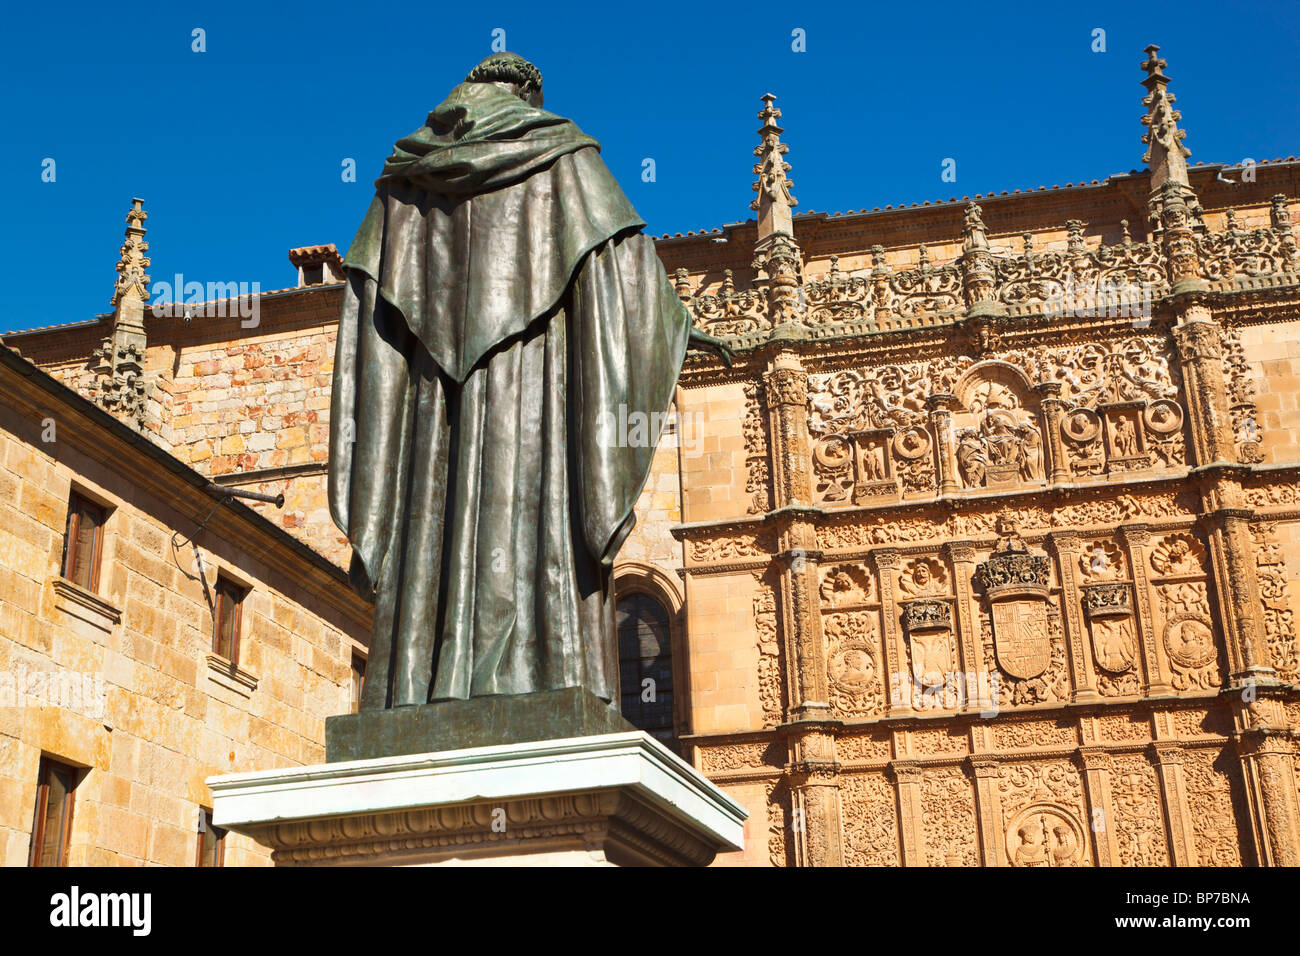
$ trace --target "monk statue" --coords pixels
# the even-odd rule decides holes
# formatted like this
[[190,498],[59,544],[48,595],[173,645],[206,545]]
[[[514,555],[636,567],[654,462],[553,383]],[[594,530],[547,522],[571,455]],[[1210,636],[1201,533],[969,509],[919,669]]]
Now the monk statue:
[[582,687],[606,701],[618,701],[618,670],[611,562],[634,525],[633,507],[648,476],[657,438],[634,442],[612,424],[638,412],[657,422],[670,404],[688,344],[715,348],[729,365],[730,354],[720,341],[695,331],[636,213],[600,157],[599,144],[567,119],[543,110],[539,69],[516,54],[502,53],[485,58],[429,115],[424,126],[397,143],[376,184],[376,194],[344,261],[346,279],[333,376],[329,473],[330,513],[352,546],[352,585],[375,602],[373,630],[361,708],[368,711],[429,702]]

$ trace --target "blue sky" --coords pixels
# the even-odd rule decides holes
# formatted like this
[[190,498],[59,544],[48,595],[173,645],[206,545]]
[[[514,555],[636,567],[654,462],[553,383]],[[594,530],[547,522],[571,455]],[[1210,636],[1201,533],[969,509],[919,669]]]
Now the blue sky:
[[[571,118],[602,142],[605,159],[654,234],[708,228],[748,218],[760,94],[777,94],[800,210],[837,211],[1100,178],[1141,166],[1141,61],[1148,42],[1161,45],[1195,161],[1237,162],[1300,153],[1300,8],[1293,3],[814,4],[430,4],[367,2],[153,4],[129,1],[105,6],[21,4],[8,9],[0,47],[0,173],[9,274],[0,331],[81,320],[106,310],[130,197],[145,197],[154,277],[259,283],[264,290],[293,284],[288,248],[332,241],[345,251],[373,192],[372,183],[395,140],[410,132],[490,48],[493,29],[504,29],[508,48],[535,61],[545,76],[546,107]],[[945,157],[957,159],[957,183],[940,182]],[[193,28],[206,30],[206,53],[191,52]],[[357,182],[342,182],[343,159],[357,160]],[[641,181],[642,159],[656,160],[656,182]],[[1106,53],[1092,53],[1093,29],[1105,29]],[[806,53],[791,50],[794,29],[806,31]],[[55,159],[55,182],[42,182],[42,162]]]

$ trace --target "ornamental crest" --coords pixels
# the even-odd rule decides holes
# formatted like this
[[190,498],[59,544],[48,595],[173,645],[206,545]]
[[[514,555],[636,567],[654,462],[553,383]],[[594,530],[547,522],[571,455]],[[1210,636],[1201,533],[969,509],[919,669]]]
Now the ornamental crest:
[[999,667],[1015,679],[1033,679],[1047,670],[1051,657],[1051,645],[1047,609],[1050,572],[1047,556],[1030,554],[1026,545],[1019,537],[1013,522],[1003,517],[997,524],[1001,539],[996,550],[977,570],[977,579],[984,589],[990,605],[994,648]]

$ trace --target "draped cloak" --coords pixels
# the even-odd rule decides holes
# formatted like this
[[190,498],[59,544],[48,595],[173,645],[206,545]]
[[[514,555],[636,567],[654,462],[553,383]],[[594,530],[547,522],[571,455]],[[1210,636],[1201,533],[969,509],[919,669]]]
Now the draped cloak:
[[436,700],[582,686],[608,701],[619,697],[610,571],[613,558],[634,524],[633,507],[648,475],[655,444],[625,441],[632,416],[662,413],[670,402],[686,348],[690,322],[636,214],[599,156],[599,145],[569,121],[535,107],[491,83],[459,85],[417,132],[398,142],[344,263],[347,281],[337,340],[331,412],[329,495],[332,518],[353,545],[352,584],[376,603],[362,708],[375,709]]

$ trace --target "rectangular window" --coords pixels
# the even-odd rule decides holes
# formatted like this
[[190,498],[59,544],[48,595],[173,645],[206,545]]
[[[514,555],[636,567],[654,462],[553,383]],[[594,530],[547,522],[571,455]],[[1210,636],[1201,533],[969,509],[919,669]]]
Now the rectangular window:
[[106,510],[73,492],[70,499],[65,532],[63,555],[62,577],[90,591],[97,591],[99,584],[99,570]]
[[42,756],[39,767],[39,774],[29,859],[29,866],[52,867],[66,866],[73,812],[74,792],[78,777],[77,769]]
[[352,692],[351,713],[359,713],[361,699],[364,686],[366,667],[366,658],[354,653],[352,657],[352,675],[351,688]]
[[223,577],[219,577],[216,586],[216,599],[214,623],[213,652],[234,664],[238,663],[241,609],[248,590]]
[[195,867],[220,867],[224,865],[224,855],[226,830],[213,825],[211,810],[200,807],[197,833]]

